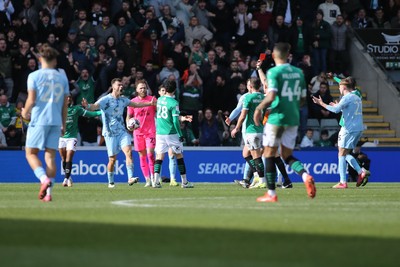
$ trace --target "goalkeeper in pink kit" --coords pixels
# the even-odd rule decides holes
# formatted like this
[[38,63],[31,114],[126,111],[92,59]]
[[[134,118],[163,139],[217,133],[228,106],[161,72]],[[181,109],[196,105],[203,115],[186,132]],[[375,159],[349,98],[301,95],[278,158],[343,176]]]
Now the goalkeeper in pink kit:
[[[155,124],[156,106],[147,106],[140,108],[134,108],[128,107],[126,121],[128,126],[129,118],[134,118],[138,120],[140,126],[136,129],[128,129],[133,131],[133,136],[134,148],[139,154],[140,165],[144,178],[145,176],[146,182],[145,187],[151,187],[151,181],[154,175],[154,165],[155,159],[154,154],[156,130]],[[137,103],[143,102],[151,102],[155,97],[147,95],[148,85],[143,79],[136,84],[136,91],[138,96],[130,100]]]

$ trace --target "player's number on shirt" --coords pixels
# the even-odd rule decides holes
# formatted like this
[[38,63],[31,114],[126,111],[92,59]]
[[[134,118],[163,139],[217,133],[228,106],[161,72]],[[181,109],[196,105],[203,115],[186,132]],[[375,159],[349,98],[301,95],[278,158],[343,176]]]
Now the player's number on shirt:
[[166,119],[168,118],[168,108],[165,106],[157,106],[160,108],[157,108],[157,118],[161,118]]
[[44,86],[48,88],[48,90],[44,93],[40,99],[40,101],[48,103],[55,103],[59,102],[59,101],[64,94],[64,90],[63,86],[59,83],[50,82],[46,82]]
[[289,81],[285,81],[283,85],[282,92],[282,97],[287,97],[290,102],[292,102],[295,97],[297,101],[300,100],[301,92],[301,88],[299,87],[300,81],[301,80],[296,80],[295,85],[294,83],[294,88],[289,87]]
[[362,115],[362,112],[360,112],[361,110],[362,105],[361,102],[355,102],[355,103],[357,107],[354,113],[356,115]]

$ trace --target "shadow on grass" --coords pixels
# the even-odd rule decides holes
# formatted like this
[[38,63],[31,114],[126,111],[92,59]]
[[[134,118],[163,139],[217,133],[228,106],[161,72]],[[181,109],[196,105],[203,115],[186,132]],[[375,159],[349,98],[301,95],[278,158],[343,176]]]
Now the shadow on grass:
[[325,266],[398,266],[395,260],[399,239],[388,239],[301,234],[292,234],[271,232],[259,232],[243,230],[234,230],[189,228],[159,227],[140,225],[123,225],[25,220],[0,220],[0,258],[1,266],[7,267],[16,266],[54,266],[58,267],[69,266],[172,266],[177,267],[220,266]]

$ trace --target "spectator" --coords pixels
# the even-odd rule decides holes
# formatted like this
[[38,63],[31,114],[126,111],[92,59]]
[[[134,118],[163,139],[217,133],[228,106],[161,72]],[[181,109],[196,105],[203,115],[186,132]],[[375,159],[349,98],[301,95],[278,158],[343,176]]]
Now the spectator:
[[384,13],[386,17],[386,19],[390,20],[391,18],[396,17],[398,12],[400,9],[400,4],[398,1],[394,0],[389,0],[387,1],[383,1],[385,2],[383,7]]
[[16,120],[17,116],[16,115],[15,106],[8,102],[8,97],[4,94],[0,96],[0,130],[4,133],[8,130],[9,125],[15,125]]
[[[70,26],[75,16],[75,10],[78,9],[79,9],[78,3],[83,2],[81,1],[75,1],[75,2],[68,0],[60,0],[58,4],[58,14],[63,17],[63,21],[67,28]],[[76,5],[76,7],[74,10],[74,5]]]
[[68,32],[67,37],[65,41],[69,44],[69,47],[70,51],[73,51],[77,49],[78,48],[78,44],[77,31],[74,29],[70,29]]
[[391,28],[391,24],[386,18],[384,15],[384,12],[382,7],[379,7],[379,8],[375,10],[374,17],[372,21],[372,24],[373,28],[385,29],[389,29]]
[[7,45],[8,49],[12,52],[16,52],[19,48],[19,41],[16,35],[15,28],[11,26],[6,33],[6,37]]
[[37,25],[39,20],[39,16],[37,11],[36,10],[32,5],[32,4],[31,0],[24,0],[23,3],[23,9],[19,14],[19,18],[21,18],[21,20],[26,19],[27,23],[31,24],[31,25],[36,32],[37,30]]
[[78,70],[81,71],[84,69],[88,69],[90,73],[93,73],[94,69],[93,62],[91,62],[89,54],[90,50],[87,46],[87,40],[85,39],[81,39],[78,43],[78,47],[77,49],[72,51],[72,55],[74,63],[75,64],[77,64]]
[[194,16],[190,18],[190,22],[188,27],[185,27],[185,44],[190,47],[193,48],[192,46],[193,42],[195,39],[200,40],[201,43],[203,47],[204,47],[207,42],[213,38],[213,34],[204,26],[199,24],[198,18]]
[[253,16],[252,14],[248,12],[248,8],[245,2],[240,1],[234,9],[234,13],[235,13],[234,17],[235,27],[235,35],[237,38],[239,46],[242,50],[247,40],[245,38],[246,31],[247,31]]
[[103,135],[102,134],[102,125],[101,121],[98,121],[97,128],[96,126],[97,138],[97,145],[100,146],[105,146],[105,139]]
[[12,97],[13,88],[14,86],[14,82],[12,78],[12,55],[8,48],[7,49],[7,44],[5,39],[0,39],[0,76],[2,76],[5,84],[6,90],[5,92],[8,98]]
[[156,68],[161,68],[163,61],[163,45],[159,38],[157,30],[152,30],[146,35],[146,30],[150,25],[146,24],[143,29],[138,32],[136,36],[136,40],[137,40],[142,52],[141,66],[143,66],[150,60],[152,61]]
[[212,21],[211,19],[212,25],[212,30],[217,41],[219,43],[223,46],[224,49],[227,49],[233,32],[234,26],[233,15],[230,9],[226,4],[225,0],[217,0],[215,9],[211,12]]
[[81,103],[83,98],[87,100],[90,104],[95,102],[95,82],[93,78],[90,74],[89,70],[84,68],[81,72],[79,78],[76,82],[78,90],[73,92],[76,96],[76,103]]
[[186,146],[198,146],[199,142],[199,139],[194,136],[193,130],[192,130],[188,121],[181,121],[180,123],[180,127],[184,138],[183,145]]
[[134,66],[135,66],[139,63],[139,59],[137,43],[132,39],[132,35],[130,32],[126,32],[123,39],[118,45],[116,50],[117,52],[117,56],[124,59],[126,64],[126,69],[130,69]]
[[323,13],[323,19],[331,25],[336,21],[336,17],[339,15],[341,15],[341,12],[339,6],[334,3],[333,0],[327,0],[323,3],[322,3],[318,6],[318,10],[321,10]]
[[11,22],[11,16],[14,12],[15,10],[14,8],[11,0],[4,0],[0,1],[0,7],[1,13],[3,13],[7,19],[8,24],[12,23]]
[[13,71],[14,87],[13,91],[12,96],[10,99],[10,102],[15,103],[16,100],[19,94],[23,88],[26,88],[26,84],[27,78],[26,76],[26,79],[21,79],[23,78],[25,73],[28,66],[28,62],[30,58],[31,59],[35,60],[35,58],[33,54],[32,54],[30,50],[30,46],[29,42],[20,39],[20,44],[19,48],[16,53],[13,57]]
[[135,23],[133,19],[130,16],[127,20],[125,16],[120,16],[117,21],[116,28],[117,26],[118,36],[118,43],[122,41],[125,36],[126,33],[130,33],[137,29],[138,27]]
[[[182,87],[182,91],[179,98],[180,100],[180,106],[183,112],[189,115],[196,117],[198,113],[198,111],[202,109],[202,95],[203,81],[198,73],[196,64],[192,63],[189,67],[184,73],[182,77],[182,81],[183,85]],[[197,138],[199,134],[199,128],[198,123],[195,119],[192,123],[192,127],[195,137]]]
[[197,39],[194,39],[192,43],[191,52],[189,56],[189,64],[194,63],[199,67],[200,67],[202,63],[206,60],[207,60],[207,55],[204,51],[204,46],[202,46],[201,41]]
[[129,73],[125,66],[125,61],[121,58],[117,58],[116,61],[115,67],[110,68],[108,71],[107,76],[108,80],[108,84],[111,84],[111,81],[116,78],[122,79],[124,76],[128,76],[129,74]]
[[135,91],[136,93],[135,85],[130,82],[131,81],[130,76],[123,76],[121,80],[121,81],[123,88],[122,95],[125,96],[130,99],[134,97],[135,97]]
[[[366,142],[364,141],[359,141],[356,146],[350,154],[354,157],[362,168],[368,171],[370,170],[370,167],[371,161],[366,153],[362,152],[361,149],[362,145]],[[356,170],[352,168],[349,163],[348,167],[349,179],[350,182],[356,182],[358,177],[358,174]]]
[[366,10],[368,16],[371,17],[374,15],[375,10],[382,6],[383,6],[383,2],[387,2],[387,0],[386,1],[380,0],[361,0],[361,1],[363,5]]
[[174,63],[174,62],[171,58],[167,58],[169,59],[166,59],[164,67],[162,69],[159,74],[159,79],[161,83],[164,83],[172,74],[175,78],[175,80],[177,84],[177,91],[176,89],[178,96],[180,93],[180,86],[178,86],[180,83],[180,76],[179,71],[175,68]]
[[357,13],[357,16],[353,19],[352,24],[352,28],[356,29],[371,28],[372,28],[372,21],[366,14],[366,13],[365,9],[361,8]]
[[150,32],[154,30],[159,34],[161,34],[162,29],[162,25],[161,24],[157,17],[155,17],[153,10],[149,7],[145,12],[145,20],[146,18],[145,24],[143,27],[144,29],[146,25],[146,28],[148,32]]
[[53,32],[54,27],[50,22],[50,14],[47,12],[43,11],[37,27],[38,30],[37,31],[36,41],[41,43],[45,43],[47,38],[49,34]]
[[1,130],[0,132],[0,148],[4,148],[7,147],[7,143],[6,138],[3,132]]
[[168,28],[169,26],[173,26],[175,28],[182,26],[183,29],[184,27],[184,26],[176,17],[171,14],[171,7],[167,5],[165,5],[161,7],[162,16],[155,15],[157,16],[162,28],[161,36],[167,34]]
[[56,22],[53,29],[53,32],[55,36],[57,41],[62,42],[67,38],[68,32],[69,30],[68,25],[65,24],[63,15],[60,13],[59,12],[56,16]]
[[66,73],[68,80],[69,81],[73,80],[74,81],[76,80],[78,76],[79,70],[78,66],[74,64],[72,53],[70,50],[70,46],[68,42],[61,42],[60,44],[59,55],[57,58],[57,67],[63,69]]
[[[154,96],[156,94],[158,85],[160,81],[158,74],[158,70],[156,70],[154,69],[154,65],[152,61],[148,61],[145,66],[145,67],[142,72],[142,78],[144,78],[145,79],[148,86],[152,90],[150,91],[152,92],[147,94],[152,95]],[[138,70],[137,80],[139,80],[141,71],[141,69]]]
[[[246,83],[247,82],[243,81],[239,84],[238,90],[238,94],[236,96],[238,102],[240,98],[240,97],[244,95],[246,92],[247,94],[247,88]],[[230,135],[230,131],[231,132],[230,130],[228,134]]]
[[167,33],[163,35],[162,34],[161,40],[163,44],[164,50],[164,55],[167,56],[171,53],[174,49],[175,44],[178,43],[183,42],[185,38],[185,34],[183,26],[178,26],[177,28],[170,24],[167,29]]
[[209,29],[211,28],[211,24],[210,19],[211,14],[208,9],[207,7],[206,9],[207,4],[206,0],[199,0],[194,3],[192,11],[197,19],[198,17],[199,24]]
[[[25,134],[28,127],[29,121],[30,120],[23,119],[21,113],[24,106],[24,104],[26,100],[18,100],[15,110],[17,118],[16,116],[16,119],[15,126],[18,132],[19,130],[23,135],[22,139],[23,137],[25,140]],[[0,132],[2,132],[1,130]]]
[[54,25],[56,20],[56,14],[58,10],[58,6],[56,5],[55,0],[46,0],[46,3],[43,5],[42,12],[48,12],[46,13],[50,14],[50,24]]
[[284,23],[284,17],[281,15],[277,15],[275,19],[275,22],[269,27],[268,34],[269,41],[270,47],[271,52],[276,42],[277,43],[282,42],[287,42],[289,38],[288,32],[288,28]]
[[347,51],[347,42],[349,38],[349,30],[347,26],[344,22],[344,19],[342,15],[338,15],[335,22],[331,25],[332,33],[332,39],[329,60],[330,58],[330,70],[339,75],[347,76],[348,72],[349,60],[349,55]]
[[329,138],[329,134],[328,130],[324,129],[321,131],[320,138],[316,143],[315,141],[315,146],[318,147],[332,147],[334,146]]
[[70,29],[75,29],[79,37],[87,39],[92,36],[93,36],[93,27],[91,23],[87,19],[87,14],[86,10],[82,9],[80,10],[78,10],[78,19],[77,19],[71,23]]
[[391,28],[400,28],[400,8],[397,12],[397,15],[391,19]]
[[15,125],[10,125],[5,133],[6,140],[8,148],[9,147],[22,147],[23,143],[22,142],[22,133],[16,129]]
[[232,138],[231,134],[230,133],[236,126],[236,124],[235,123],[231,123],[229,127],[229,130],[223,132],[222,137],[222,145],[225,146],[240,146],[242,142],[242,133],[240,132],[236,133],[235,138]]
[[314,74],[322,72],[320,71],[327,72],[327,52],[330,47],[331,43],[331,26],[327,22],[323,20],[323,12],[318,9],[315,20],[312,25],[313,31],[313,55],[312,60],[313,58]]
[[[222,110],[231,110],[226,103],[227,99],[227,96],[230,95],[230,91],[234,91],[229,88],[226,81],[226,76],[218,72],[215,79],[208,89],[210,92],[210,101],[211,105],[208,107],[215,111]],[[234,101],[236,96],[237,95],[234,95]],[[221,99],[225,99],[222,102]]]
[[314,132],[313,129],[307,129],[306,133],[303,138],[300,144],[300,147],[303,148],[312,147],[314,146],[313,135]]
[[236,49],[232,51],[231,56],[231,60],[229,61],[235,61],[238,63],[238,67],[239,71],[244,72],[248,69],[248,65],[250,61],[250,57],[248,56],[245,58],[243,58],[243,56],[240,50],[238,49]]
[[223,127],[222,111],[218,111],[218,115],[214,117],[212,110],[208,108],[206,108],[203,116],[203,111],[199,110],[198,116],[200,132],[200,136],[199,141],[200,146],[220,146],[221,144],[220,134],[222,133]]
[[35,39],[35,32],[32,26],[26,19],[22,19],[22,20],[18,17],[17,16],[13,16],[11,29],[12,27],[15,31],[17,39],[21,39],[26,40],[33,44]]
[[305,54],[310,55],[311,51],[311,45],[313,36],[312,35],[312,31],[310,27],[306,24],[304,24],[302,17],[296,17],[296,23],[291,26],[289,37],[290,38],[289,42],[291,45],[291,51],[293,55],[294,65],[298,65],[296,64],[303,60],[302,59]]
[[263,35],[263,31],[259,29],[259,24],[257,20],[253,19],[250,22],[250,26],[248,30],[247,29],[244,38],[245,42],[243,43],[242,50],[244,54],[250,56],[248,57],[258,56],[256,49],[257,45],[261,42]]
[[318,75],[313,77],[310,82],[308,86],[308,89],[311,94],[316,94],[320,87],[320,85],[323,82],[327,83],[327,76],[325,72],[322,72]]
[[173,0],[173,4],[176,10],[176,17],[183,23],[185,27],[189,26],[189,22],[191,17],[194,15],[192,11],[193,8],[189,1],[190,0]]
[[132,17],[130,9],[130,2],[127,0],[123,0],[120,6],[120,9],[114,14],[112,22],[116,25],[118,24],[118,20],[122,17],[124,17],[126,21],[129,21],[130,17],[131,19]]
[[[327,82],[321,82],[319,91],[316,93],[312,95],[317,98],[319,98],[320,97],[324,103],[328,105],[333,102],[333,98],[330,93]],[[312,117],[315,118],[319,119],[334,118],[336,117],[336,115],[328,110],[317,104],[313,103],[312,106]]]
[[223,67],[217,62],[216,57],[216,53],[214,50],[210,50],[207,54],[207,60],[202,62],[201,66],[200,67],[200,74],[204,82],[203,91],[203,96],[202,101],[203,105],[207,107],[211,107],[213,102],[212,97],[213,97],[212,86],[215,82],[217,74],[223,71]]
[[184,70],[188,68],[189,66],[189,53],[184,51],[184,46],[182,42],[176,42],[174,45],[173,51],[170,52],[168,57],[172,58],[172,59],[176,64],[176,68],[179,72],[180,75],[182,75]]
[[90,14],[90,20],[93,27],[97,27],[96,26],[101,24],[103,19],[103,14],[101,1],[93,1],[93,2]]
[[266,33],[271,25],[273,20],[273,16],[271,12],[267,11],[267,3],[265,2],[261,2],[259,6],[259,10],[255,12],[254,12],[253,16],[255,20],[257,20],[259,24],[259,28],[262,32]]
[[118,31],[115,25],[110,22],[110,16],[107,14],[103,14],[103,19],[101,24],[94,27],[94,31],[96,38],[96,43],[100,44],[102,43],[106,43],[106,39],[110,36],[114,36],[114,40],[118,40]]
[[37,63],[35,57],[30,57],[32,58],[29,58],[26,64],[26,66],[20,77],[17,79],[21,81],[22,82],[17,82],[15,88],[17,93],[16,94],[16,98],[17,102],[20,101],[26,102],[28,92],[27,91],[27,84],[26,82],[28,78],[29,74],[37,70]]

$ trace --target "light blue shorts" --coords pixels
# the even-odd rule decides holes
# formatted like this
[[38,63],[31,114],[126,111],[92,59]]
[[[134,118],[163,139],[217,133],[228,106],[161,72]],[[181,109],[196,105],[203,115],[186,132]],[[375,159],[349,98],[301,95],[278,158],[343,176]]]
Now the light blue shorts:
[[31,148],[37,148],[43,150],[47,148],[57,150],[58,148],[59,139],[61,135],[61,126],[48,126],[34,125],[36,126],[29,125],[27,132],[26,141],[26,147]]
[[347,149],[354,149],[356,146],[362,135],[362,131],[356,132],[349,132],[344,128],[342,127],[339,132],[338,139],[338,147],[344,148]]
[[120,135],[114,136],[110,136],[104,137],[105,139],[107,150],[108,156],[110,157],[118,154],[122,149],[123,148],[127,146],[131,146],[132,139],[131,135],[126,132],[122,132]]

